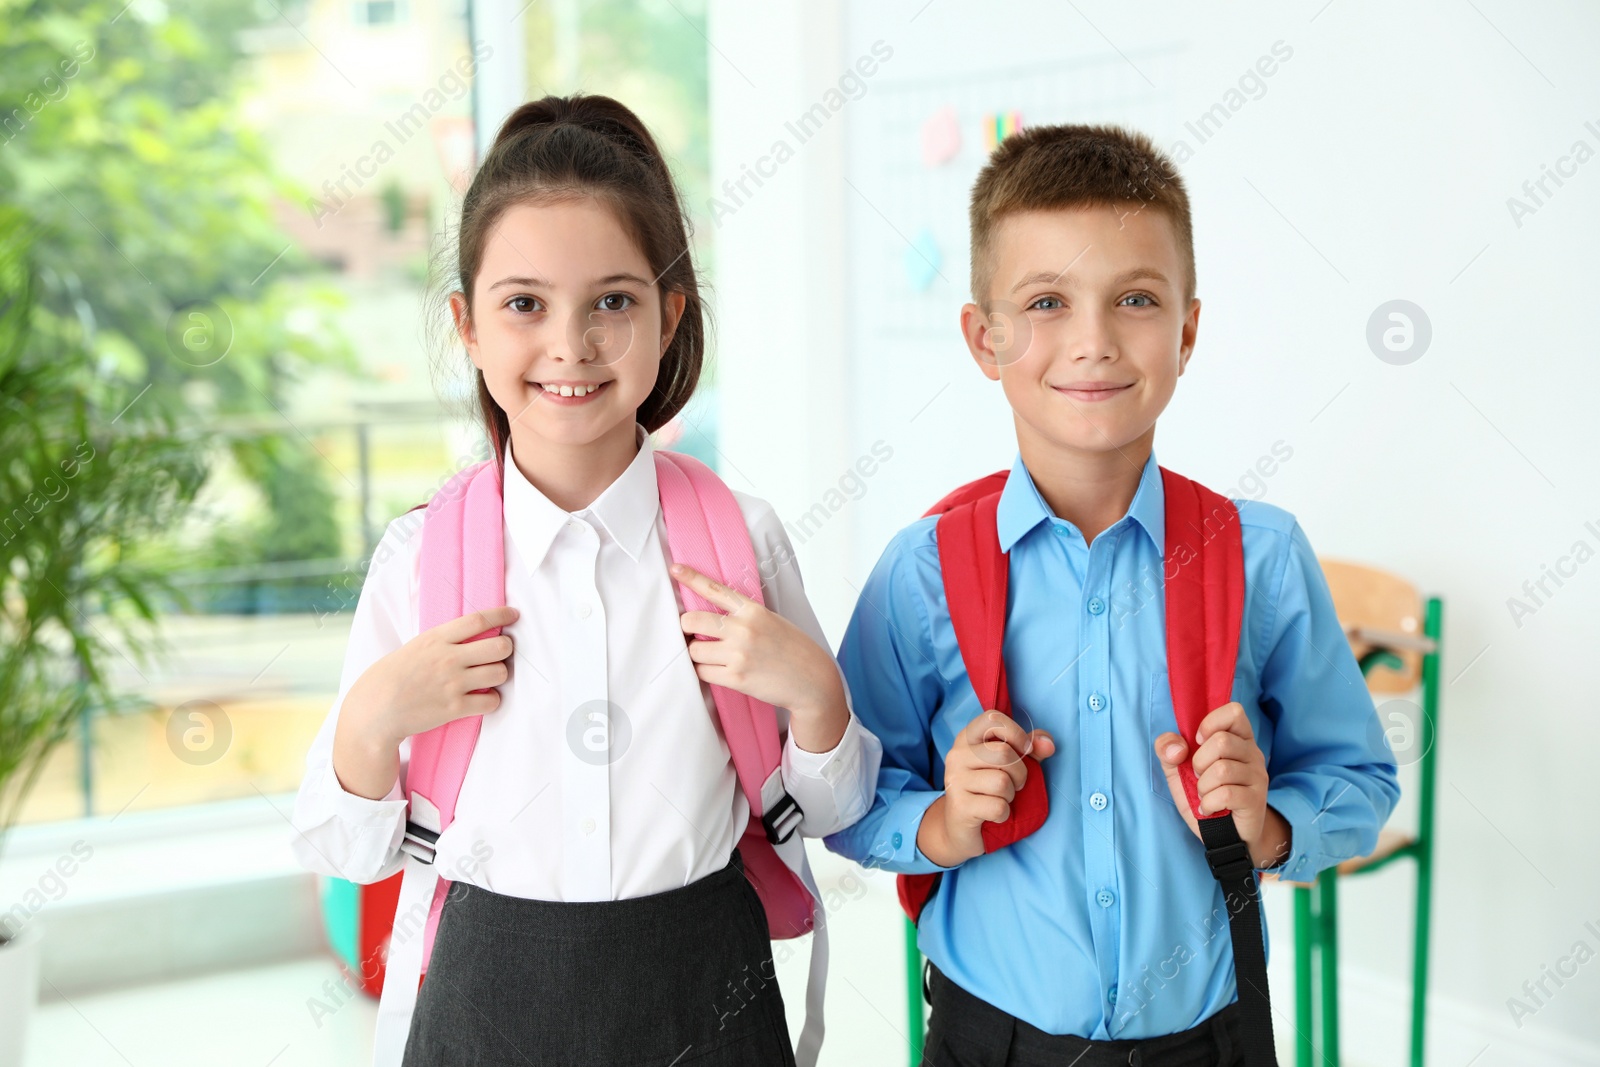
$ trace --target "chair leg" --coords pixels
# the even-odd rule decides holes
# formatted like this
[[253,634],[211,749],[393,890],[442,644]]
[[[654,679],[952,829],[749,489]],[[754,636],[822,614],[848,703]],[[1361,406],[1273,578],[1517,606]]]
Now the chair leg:
[[1428,599],[1425,610],[1424,633],[1436,641],[1435,651],[1425,656],[1422,665],[1423,716],[1421,741],[1424,754],[1421,769],[1418,844],[1415,854],[1417,865],[1411,1056],[1412,1067],[1423,1067],[1425,1046],[1424,1037],[1428,974],[1428,955],[1431,921],[1432,852],[1435,796],[1440,660],[1439,644],[1442,632],[1442,599],[1436,596]]
[[1427,997],[1428,957],[1431,917],[1431,849],[1425,842],[1417,855],[1417,900],[1415,924],[1413,991],[1410,1064],[1414,1067],[1423,1067],[1424,1061],[1425,1016]]
[[921,1067],[924,1053],[925,1023],[923,1003],[922,958],[918,944],[916,925],[907,917],[904,921],[905,965],[907,987],[908,1027],[908,1037],[910,1057],[910,1067]]
[[1318,914],[1322,1003],[1323,1063],[1333,1067],[1340,1067],[1339,1037],[1337,903],[1337,871],[1329,868],[1318,875]]
[[1296,976],[1296,1067],[1313,1067],[1315,1054],[1313,1042],[1314,1016],[1314,977],[1312,956],[1316,938],[1316,929],[1311,888],[1296,887],[1293,891],[1294,897],[1295,960]]

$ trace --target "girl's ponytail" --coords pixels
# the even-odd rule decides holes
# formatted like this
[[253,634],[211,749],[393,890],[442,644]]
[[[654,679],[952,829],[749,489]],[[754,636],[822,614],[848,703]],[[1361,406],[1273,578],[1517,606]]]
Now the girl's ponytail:
[[[470,310],[473,282],[481,263],[485,235],[511,204],[593,196],[610,204],[651,265],[661,290],[683,295],[686,307],[662,360],[656,386],[639,410],[638,419],[652,433],[664,425],[688,403],[703,367],[707,317],[691,255],[689,220],[665,159],[651,134],[634,112],[611,97],[579,94],[567,97],[548,96],[519,106],[503,122],[463,201],[459,243],[459,284]],[[506,414],[489,394],[481,372],[476,373],[479,404],[498,463],[510,433]]]

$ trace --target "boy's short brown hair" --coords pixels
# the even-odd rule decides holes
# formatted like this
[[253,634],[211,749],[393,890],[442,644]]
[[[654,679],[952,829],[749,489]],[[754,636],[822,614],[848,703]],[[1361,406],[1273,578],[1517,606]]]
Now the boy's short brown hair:
[[1113,125],[1050,125],[1027,128],[1002,141],[974,182],[969,214],[971,238],[971,284],[974,301],[986,306],[992,273],[993,232],[1000,219],[1015,212],[1129,204],[1165,213],[1175,232],[1180,260],[1187,269],[1185,307],[1193,300],[1196,284],[1190,202],[1174,163],[1142,133]]

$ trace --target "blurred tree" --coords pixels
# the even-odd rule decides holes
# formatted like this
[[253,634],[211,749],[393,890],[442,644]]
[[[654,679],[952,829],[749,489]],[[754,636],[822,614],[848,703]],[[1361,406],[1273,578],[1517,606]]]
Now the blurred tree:
[[[305,195],[275,175],[265,147],[240,121],[237,100],[238,32],[259,19],[253,7],[228,0],[192,0],[179,11],[155,0],[51,0],[47,3],[0,0],[0,202],[17,207],[37,223],[34,254],[39,265],[35,332],[93,353],[94,389],[122,427],[169,423],[199,458],[207,452],[205,423],[243,415],[274,415],[284,422],[281,436],[231,435],[226,444],[269,505],[330,501],[326,466],[284,411],[283,389],[298,369],[313,364],[355,366],[351,350],[331,321],[337,295],[305,277],[309,266],[274,222],[273,197],[302,202]],[[322,557],[339,555],[338,531],[331,521],[306,522],[303,510],[295,524],[297,550]],[[282,558],[266,548],[284,526],[269,516],[253,532],[257,558]],[[193,411],[195,398],[206,397],[208,411]]]
[[[708,43],[704,0],[588,0],[530,5],[520,17],[528,47],[529,87],[531,97],[580,91],[611,95],[634,109],[651,130],[668,159],[700,238],[707,234],[710,154]],[[702,260],[711,250],[701,239],[695,252]],[[574,42],[576,55],[562,55],[563,41]],[[577,24],[569,27],[561,24],[569,18]]]
[[[106,667],[126,656],[148,662],[156,594],[172,591],[164,573],[133,558],[131,547],[163,530],[189,506],[205,475],[195,449],[154,406],[140,428],[131,431],[116,419],[121,390],[105,382],[76,322],[39,312],[35,300],[42,291],[32,245],[46,232],[15,207],[0,206],[0,498],[5,510],[0,515],[0,841],[50,752],[90,710],[132,706],[111,687]],[[120,648],[109,635],[121,634]]]
[[380,189],[380,199],[383,206],[385,227],[391,234],[399,232],[404,226],[408,208],[405,192],[398,181],[390,180]]

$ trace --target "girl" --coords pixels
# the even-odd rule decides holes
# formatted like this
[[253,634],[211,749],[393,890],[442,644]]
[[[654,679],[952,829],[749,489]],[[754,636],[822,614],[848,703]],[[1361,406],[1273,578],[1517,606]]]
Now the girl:
[[[735,493],[758,560],[764,607],[699,573],[669,563],[650,437],[688,403],[701,369],[706,328],[679,197],[655,141],[630,109],[604,96],[577,96],[526,103],[506,120],[465,197],[459,229],[459,290],[448,299],[455,327],[475,368],[480,411],[498,462],[503,498],[506,604],[418,632],[421,520],[408,513],[391,523],[375,552],[355,614],[338,699],[313,744],[293,817],[295,854],[310,869],[366,884],[399,872],[408,811],[405,789],[410,737],[464,716],[483,716],[452,820],[433,844],[434,869],[451,880],[421,990],[395,1021],[381,1008],[375,1061],[406,1064],[675,1065],[795,1064],[761,901],[745,876],[737,846],[750,815],[706,682],[773,704],[783,736],[781,783],[803,812],[799,833],[818,837],[848,826],[871,806],[881,748],[850,711],[842,678],[807,602],[783,525],[765,501]],[[683,612],[674,577],[729,613]]]

